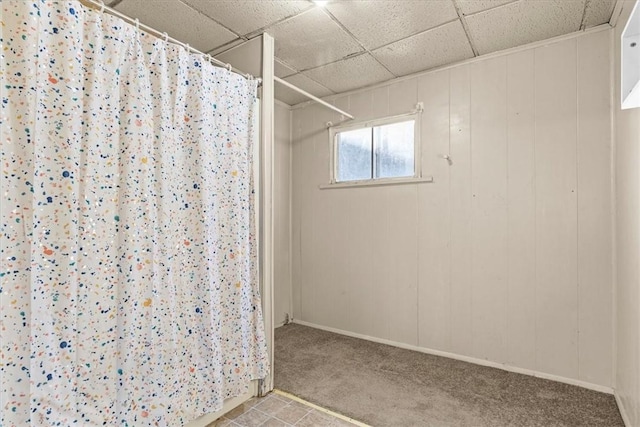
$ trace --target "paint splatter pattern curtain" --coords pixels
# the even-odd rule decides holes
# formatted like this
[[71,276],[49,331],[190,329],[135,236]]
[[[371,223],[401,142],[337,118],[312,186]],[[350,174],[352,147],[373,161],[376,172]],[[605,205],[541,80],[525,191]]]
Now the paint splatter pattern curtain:
[[2,426],[80,425],[176,426],[221,408],[223,399],[245,393],[250,380],[265,377],[268,365],[257,283],[252,167],[256,82],[217,68],[184,49],[142,33],[116,17],[90,9],[74,1],[2,1],[2,137],[1,360]]

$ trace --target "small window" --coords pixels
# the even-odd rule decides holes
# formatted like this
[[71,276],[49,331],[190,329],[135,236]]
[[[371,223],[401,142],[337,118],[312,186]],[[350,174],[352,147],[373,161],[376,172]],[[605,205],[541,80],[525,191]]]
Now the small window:
[[416,121],[414,116],[405,116],[400,118],[383,120],[340,128],[333,131],[334,157],[335,164],[334,171],[334,182],[360,181],[399,178],[416,177],[416,158],[415,125]]

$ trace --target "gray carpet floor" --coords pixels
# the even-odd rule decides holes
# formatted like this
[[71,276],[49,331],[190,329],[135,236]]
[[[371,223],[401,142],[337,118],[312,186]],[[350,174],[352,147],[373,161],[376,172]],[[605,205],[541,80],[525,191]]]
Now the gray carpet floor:
[[374,426],[457,426],[490,427],[509,426],[598,426],[607,427],[624,426],[613,396],[573,386],[446,358],[421,353],[344,336],[296,324],[289,324],[275,330],[275,387],[311,402]]

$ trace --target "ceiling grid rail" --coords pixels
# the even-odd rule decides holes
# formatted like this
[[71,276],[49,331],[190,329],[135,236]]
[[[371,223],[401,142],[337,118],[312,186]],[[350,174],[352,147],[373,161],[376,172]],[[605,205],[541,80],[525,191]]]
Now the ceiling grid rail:
[[461,23],[467,39],[475,57],[479,56],[479,52],[472,39],[470,31],[467,23],[465,19],[465,16],[461,10],[456,0],[451,0],[454,6],[456,12]]

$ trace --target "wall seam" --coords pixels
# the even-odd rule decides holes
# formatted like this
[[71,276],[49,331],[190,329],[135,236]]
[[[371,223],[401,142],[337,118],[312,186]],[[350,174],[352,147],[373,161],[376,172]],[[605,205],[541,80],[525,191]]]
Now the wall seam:
[[289,139],[288,143],[289,163],[289,204],[288,202],[289,214],[289,285],[290,303],[289,307],[290,313],[290,320],[294,319],[294,303],[293,280],[293,146],[293,112],[289,107],[288,111],[289,119]]
[[509,147],[509,134],[510,129],[509,110],[509,58],[505,57],[505,96],[504,105],[505,129],[506,169],[505,167],[506,175],[505,200],[506,200],[506,220],[505,247],[507,252],[506,263],[506,289],[504,317],[505,337],[505,359],[509,362],[511,361],[509,345],[509,326],[510,288],[511,283],[510,232],[510,203],[509,190],[510,186],[509,173],[510,154]]
[[[298,253],[299,273],[299,287],[300,309],[300,318],[304,318],[304,302],[303,293],[305,285],[304,281],[303,272],[302,268],[304,264],[303,253],[303,230],[302,225],[303,211],[301,203],[298,209],[298,226],[299,230],[298,241],[298,247],[299,255]],[[298,137],[302,141],[301,121],[302,120],[298,119],[300,123],[297,133]],[[300,155],[302,157],[301,149],[299,149]]]
[[[415,185],[415,194],[416,206],[415,213],[416,237],[415,239],[416,255],[415,283],[416,287],[416,335],[415,340],[417,346],[420,342],[420,287],[420,228],[420,220],[419,216],[420,210],[419,186]],[[417,86],[420,84],[417,80]]]
[[[421,233],[423,232],[420,226],[420,220],[419,216],[421,207],[420,200],[420,193],[417,185],[416,187],[416,210],[415,208],[416,217],[416,262],[416,341],[415,341],[418,346],[420,345],[420,263],[420,241]],[[423,145],[422,147],[423,141],[422,135],[423,127],[424,114],[419,115],[420,122],[416,124],[420,130],[418,131],[420,147],[419,151],[420,155],[419,164],[420,176],[422,176],[423,164]],[[421,80],[416,78],[416,102],[420,102],[421,84]],[[416,174],[417,170],[418,159],[414,159],[414,174]],[[415,143],[415,130],[414,132],[414,145]],[[414,146],[414,148],[414,154],[416,151]]]
[[475,336],[474,331],[474,310],[473,298],[474,292],[473,286],[474,278],[474,258],[473,254],[474,242],[474,212],[475,208],[473,200],[474,192],[473,157],[473,120],[472,116],[473,108],[473,91],[472,66],[467,66],[467,81],[469,89],[469,108],[468,112],[469,122],[469,174],[470,200],[470,232],[471,244],[469,249],[470,269],[470,284],[472,287],[470,290],[471,296],[470,300],[471,332],[471,354],[475,356],[475,344],[473,338]]
[[537,71],[536,62],[538,49],[534,49],[533,52],[533,137],[533,188],[534,210],[533,214],[534,222],[534,275],[534,363],[535,369],[539,369],[538,356],[538,268],[538,224],[537,209],[538,205],[537,188],[537,100],[537,79],[538,75]]
[[[452,293],[452,286],[453,278],[452,271],[453,257],[452,222],[452,197],[451,190],[452,172],[451,165],[448,166],[448,204],[449,248],[449,272],[448,276],[449,306],[449,318],[448,348],[450,351],[453,347],[453,338]],[[448,88],[448,118],[448,155],[451,156],[451,71],[447,70]]]
[[582,378],[581,355],[581,347],[580,302],[581,298],[580,285],[580,270],[579,266],[580,262],[580,188],[579,176],[580,164],[580,153],[578,147],[578,142],[580,134],[580,88],[579,71],[580,55],[578,43],[578,38],[574,38],[574,48],[576,53],[576,57],[574,65],[575,72],[576,92],[575,96],[576,108],[576,124],[575,133],[576,131],[574,146],[576,159],[575,176],[576,212],[575,210],[576,224],[576,277],[576,299],[577,309],[576,314],[577,350],[577,358],[578,378]]
[[610,179],[611,197],[612,257],[611,261],[612,267],[612,357],[612,369],[611,384],[615,391],[617,388],[617,362],[618,352],[617,337],[618,277],[617,246],[617,180],[616,159],[617,155],[616,124],[616,113],[617,111],[616,98],[615,69],[615,28],[612,28],[609,33],[610,61],[610,85],[611,89],[610,94],[610,128],[611,146],[610,161],[611,175]]

